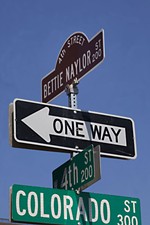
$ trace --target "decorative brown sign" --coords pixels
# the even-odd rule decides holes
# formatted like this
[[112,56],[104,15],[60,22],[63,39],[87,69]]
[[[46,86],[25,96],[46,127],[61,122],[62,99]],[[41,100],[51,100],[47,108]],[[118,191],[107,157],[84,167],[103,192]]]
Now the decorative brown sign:
[[85,34],[80,32],[72,34],[67,40],[63,46],[58,57],[55,69],[47,75],[42,79],[42,102],[47,103],[58,95],[65,90],[67,84],[72,84],[75,79],[79,80],[91,70],[100,63],[102,62],[105,56],[104,45],[104,30],[101,30],[97,35],[93,37],[91,41],[89,41]]

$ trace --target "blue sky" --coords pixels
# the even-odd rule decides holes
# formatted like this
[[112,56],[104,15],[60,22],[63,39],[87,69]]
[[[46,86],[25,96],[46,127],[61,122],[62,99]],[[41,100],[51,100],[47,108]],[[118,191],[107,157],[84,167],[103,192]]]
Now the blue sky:
[[[105,60],[97,67],[81,80],[79,84],[78,104],[78,108],[87,111],[92,111],[133,118],[135,124],[137,151],[137,158],[134,160],[126,160],[102,158],[102,179],[87,189],[86,191],[107,194],[135,197],[139,198],[141,202],[141,208],[142,224],[148,224],[149,218],[149,202],[150,178],[149,174],[150,166],[149,162],[150,154],[149,144],[150,108],[150,103],[149,99],[150,91],[149,87],[150,81],[149,75],[150,71],[150,13],[149,15],[150,3],[148,0],[142,1],[129,0],[125,1],[121,0],[108,1],[100,0],[91,1],[87,0],[80,1],[58,0],[53,1],[47,0],[0,0],[0,97],[1,101],[0,120],[0,162],[0,218],[9,218],[9,189],[12,184],[17,184],[46,187],[52,187],[52,171],[70,158],[70,155],[61,153],[40,151],[32,151],[27,149],[13,148],[9,145],[8,110],[9,105],[16,98],[41,102],[41,80],[44,76],[55,68],[57,58],[61,48],[69,36],[75,32],[82,32],[90,39],[103,28],[105,33]],[[66,94],[64,93],[50,103],[63,106],[68,106],[68,100]]]

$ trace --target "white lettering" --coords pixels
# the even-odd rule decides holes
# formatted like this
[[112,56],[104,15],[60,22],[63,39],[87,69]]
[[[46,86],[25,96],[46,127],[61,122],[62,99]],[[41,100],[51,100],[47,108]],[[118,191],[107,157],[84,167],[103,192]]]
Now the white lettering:
[[73,175],[74,186],[76,184],[78,184],[78,168],[75,164],[74,162],[73,164],[73,173],[74,177]]
[[60,73],[53,76],[53,78],[43,85],[44,98],[46,98],[52,94],[52,93],[56,91],[63,86],[63,71],[60,72]]
[[[131,208],[132,208],[133,213],[136,213],[136,204],[137,202],[132,200],[131,203],[129,200],[125,200],[124,202],[124,206],[125,204],[126,208],[124,208],[124,211],[129,212],[131,211]],[[131,204],[131,207],[130,206]]]
[[[110,221],[110,206],[109,202],[105,199],[104,199],[101,201],[100,208],[101,219],[104,224],[108,224]],[[107,213],[105,214],[105,213],[104,214],[105,208]],[[105,216],[103,215],[107,215]]]
[[64,195],[63,200],[64,198],[64,219],[68,220],[66,219],[68,219],[67,214],[67,210],[69,214],[69,217],[72,221],[74,219],[73,216],[72,210],[73,204],[73,200],[70,196]]
[[21,196],[26,196],[26,193],[23,191],[21,190],[17,192],[16,197],[16,208],[17,212],[20,216],[24,216],[26,213],[26,209],[23,209],[21,212],[20,205],[20,196],[23,195]]
[[84,70],[91,64],[91,52],[89,49],[87,52],[83,54],[81,58],[79,58],[66,68],[66,81],[67,83],[70,79],[71,80]]
[[91,161],[91,155],[92,149],[88,149],[90,150],[84,154],[85,159],[84,164],[87,165],[89,161],[90,163]]
[[[98,219],[98,205],[97,201],[93,198],[89,198],[89,221],[92,222],[96,222]],[[95,211],[94,209],[95,214],[93,218],[92,210],[93,212],[92,202],[94,205],[94,207]]]
[[49,84],[45,85],[47,84],[44,84],[44,89],[43,87],[44,91],[44,98],[46,98],[48,94],[47,91],[48,93],[48,86],[47,88],[48,85]]
[[83,46],[85,39],[82,35],[75,35],[71,37],[70,37],[67,42],[68,46],[66,47],[70,48],[72,45],[76,44],[80,44],[79,45]]
[[91,51],[89,49],[87,52],[87,65],[88,67],[91,63]]
[[[112,209],[109,207],[114,207],[111,204],[111,198],[109,202],[109,200],[96,196],[90,197],[90,195],[77,195],[74,193],[72,197],[70,192],[64,192],[67,194],[63,194],[59,192],[55,193],[48,190],[45,195],[43,192],[38,191],[37,193],[33,191],[27,192],[27,194],[24,190],[20,190],[16,192],[16,207],[13,201],[13,209],[16,209],[15,215],[16,214],[21,217],[25,216],[29,216],[30,218],[27,222],[38,222],[41,217],[41,223],[51,223],[58,224],[61,218],[63,224],[67,222],[72,221],[83,224],[87,222],[90,224],[93,223],[106,224],[110,224],[114,218],[111,214]],[[134,200],[129,200],[125,199],[123,209],[124,213],[116,215],[118,219],[117,218],[116,224],[121,225],[125,224],[126,225],[138,225],[138,219],[136,215],[136,207],[137,201],[133,199]],[[33,220],[32,218],[37,216],[38,217]],[[76,170],[71,168],[72,171]],[[74,163],[74,169],[76,166]]]
[[83,199],[82,197],[79,197],[79,200],[77,209],[76,220],[78,221],[80,217],[80,215],[83,215],[84,221],[87,221],[87,217],[84,204]]
[[69,187],[72,187],[72,183],[71,180],[72,176],[70,175],[72,175],[72,171],[71,166],[69,166],[68,171],[69,183]]
[[129,212],[130,212],[130,206],[129,205],[130,203],[127,199],[126,201],[125,199],[124,204],[126,207],[125,209],[124,207],[124,211]]
[[138,202],[134,201],[131,201],[133,209],[133,213],[136,213],[136,203]]
[[[100,210],[101,218],[103,223],[108,224],[110,221],[110,207],[109,202],[105,199],[104,198],[101,202],[100,206]],[[105,214],[104,212],[105,208],[107,213]],[[106,217],[106,219],[104,215],[108,216]]]
[[[57,219],[60,218],[61,214],[61,200],[59,195],[55,194],[53,194],[51,198],[51,211],[53,218]],[[56,205],[54,204],[55,202],[56,199],[57,206],[57,208],[55,207]],[[57,209],[57,212],[55,212],[55,208]]]
[[75,74],[78,75],[78,69],[79,59],[76,60],[78,61],[74,61],[75,69]]
[[40,193],[40,205],[41,211],[40,209],[41,214],[41,217],[45,218],[49,218],[50,217],[49,214],[45,214],[44,211],[44,193]]
[[[30,192],[28,195],[27,206],[28,204],[28,212],[31,217],[33,217],[37,216],[38,212],[38,198],[36,193],[34,192]],[[32,200],[33,198],[34,204],[31,204]],[[34,205],[33,209],[32,206],[32,205]]]

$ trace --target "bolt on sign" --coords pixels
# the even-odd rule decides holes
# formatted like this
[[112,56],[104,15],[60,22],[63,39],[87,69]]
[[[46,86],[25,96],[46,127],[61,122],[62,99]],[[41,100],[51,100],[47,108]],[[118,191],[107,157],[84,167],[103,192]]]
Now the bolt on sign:
[[63,224],[77,225],[81,224],[88,225],[105,225],[107,224],[112,225],[141,225],[140,200],[136,198],[117,196],[83,192],[78,194],[74,191],[59,189],[54,189],[38,187],[17,185],[13,185],[10,190],[11,202],[10,220],[13,222],[34,223],[65,225]]
[[79,80],[100,63],[102,62],[105,56],[104,43],[104,31],[103,29],[89,41],[85,34],[80,32],[78,32],[73,34],[67,39],[60,52],[57,60],[55,69],[44,77],[42,80],[42,102],[48,103],[46,102],[48,102],[64,91],[67,85],[72,83],[75,79]]
[[100,179],[101,175],[100,174],[101,169],[100,168],[100,146],[96,146],[95,149],[93,145],[91,145],[78,154],[73,157],[62,165],[53,171],[53,187],[56,188],[70,190],[83,190],[91,185]]

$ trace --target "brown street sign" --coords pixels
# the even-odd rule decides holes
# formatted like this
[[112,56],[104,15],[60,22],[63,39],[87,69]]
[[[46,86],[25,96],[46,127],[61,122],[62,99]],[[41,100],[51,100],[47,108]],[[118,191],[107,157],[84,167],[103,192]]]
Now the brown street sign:
[[102,62],[105,56],[104,41],[104,31],[103,28],[100,32],[89,41],[85,34],[80,32],[75,33],[73,34],[67,39],[60,52],[57,60],[55,69],[45,76],[42,80],[42,102],[46,103],[50,101],[58,95],[64,91],[67,85],[72,83],[75,79],[79,80],[100,63]]

